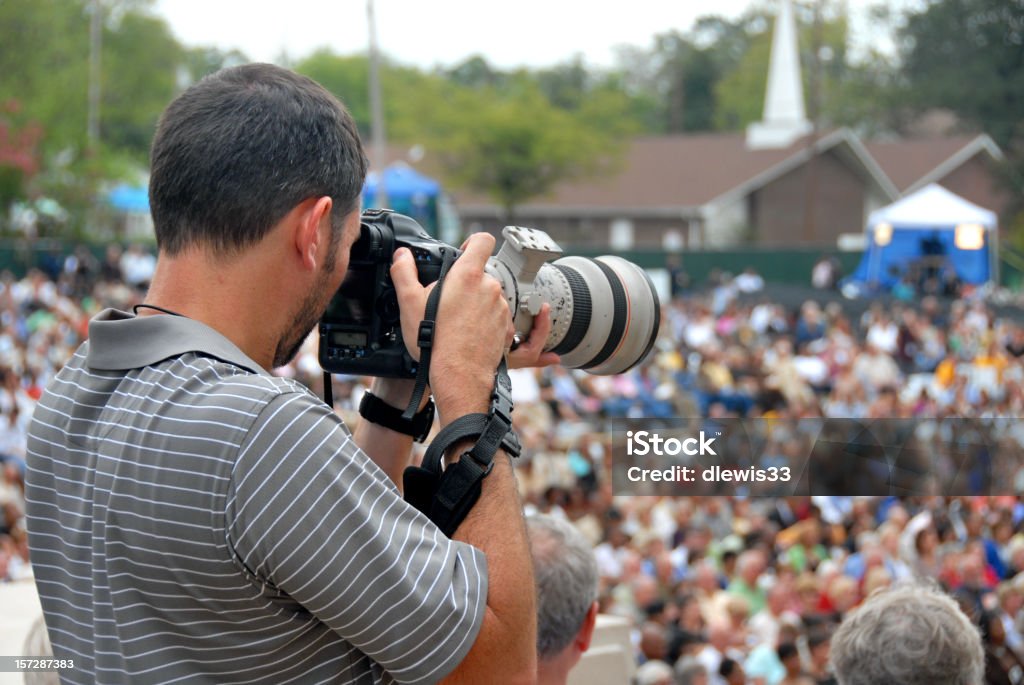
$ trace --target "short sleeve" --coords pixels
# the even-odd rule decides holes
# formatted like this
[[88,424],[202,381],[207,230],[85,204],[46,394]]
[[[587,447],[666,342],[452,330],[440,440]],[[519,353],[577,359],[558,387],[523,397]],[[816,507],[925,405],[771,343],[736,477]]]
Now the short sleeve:
[[292,598],[343,638],[383,667],[399,683],[433,683],[443,678],[465,657],[480,630],[486,605],[487,587],[486,558],[480,550],[449,539],[418,511],[406,503],[388,477],[356,446],[341,420],[316,398],[303,392],[278,395],[263,409],[240,452],[233,475],[225,512],[229,546],[248,572]]

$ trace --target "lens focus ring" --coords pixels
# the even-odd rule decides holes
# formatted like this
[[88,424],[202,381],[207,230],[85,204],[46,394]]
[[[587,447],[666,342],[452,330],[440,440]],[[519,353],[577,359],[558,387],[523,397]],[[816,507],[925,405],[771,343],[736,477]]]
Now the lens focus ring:
[[561,342],[553,348],[553,352],[560,355],[574,350],[580,343],[586,334],[589,327],[592,313],[592,304],[589,290],[583,278],[576,269],[564,265],[554,264],[553,266],[561,272],[569,286],[572,298],[572,317],[567,331]]

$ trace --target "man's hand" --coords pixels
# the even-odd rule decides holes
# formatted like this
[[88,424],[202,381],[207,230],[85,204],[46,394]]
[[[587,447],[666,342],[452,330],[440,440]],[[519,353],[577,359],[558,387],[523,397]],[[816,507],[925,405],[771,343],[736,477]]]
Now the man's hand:
[[[429,374],[430,383],[442,423],[446,423],[464,414],[487,411],[496,368],[511,343],[514,332],[511,315],[499,283],[483,272],[494,246],[494,238],[487,233],[476,233],[462,245],[463,253],[449,271],[445,279],[438,309]],[[427,296],[433,286],[423,287],[418,280],[415,262],[409,250],[401,249],[396,252],[391,269],[391,276],[397,291],[403,336],[410,354],[418,359],[419,353],[416,343],[420,321],[423,317]]]
[[552,352],[544,352],[543,347],[551,330],[550,305],[544,302],[539,313],[534,319],[528,338],[508,355],[508,368],[543,367],[560,363],[560,356]]

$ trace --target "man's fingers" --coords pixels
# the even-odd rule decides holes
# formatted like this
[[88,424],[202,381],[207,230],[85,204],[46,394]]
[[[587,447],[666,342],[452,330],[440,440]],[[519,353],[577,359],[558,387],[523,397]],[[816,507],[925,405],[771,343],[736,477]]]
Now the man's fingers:
[[539,354],[551,331],[552,325],[550,314],[550,304],[544,303],[534,320],[527,339],[520,345],[520,349],[532,350],[535,354]]
[[406,304],[415,305],[423,298],[423,287],[419,284],[417,267],[410,251],[406,248],[401,248],[395,252],[390,270],[390,274],[396,289],[400,308],[404,310]]
[[556,353],[543,351],[543,346],[546,342],[551,330],[552,324],[550,317],[550,307],[546,302],[535,318],[527,340],[520,344],[518,348],[509,355],[509,368],[538,367],[548,366],[560,363],[560,357]]
[[537,346],[542,346],[546,341],[552,329],[552,323],[550,315],[550,305],[545,302],[542,306],[537,317],[535,317],[529,337],[531,343],[536,342]]
[[495,240],[493,236],[484,232],[480,232],[470,236],[464,244],[465,247],[462,255],[456,263],[456,265],[463,264],[470,269],[482,270],[487,261],[491,256],[495,244]]

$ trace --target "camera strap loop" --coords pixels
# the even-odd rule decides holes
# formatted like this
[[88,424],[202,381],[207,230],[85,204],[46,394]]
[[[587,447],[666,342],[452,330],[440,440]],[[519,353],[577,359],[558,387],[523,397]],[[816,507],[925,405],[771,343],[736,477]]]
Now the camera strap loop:
[[[421,467],[409,467],[404,474],[405,498],[428,517],[450,538],[481,495],[482,481],[491,471],[496,453],[501,448],[512,457],[518,457],[522,449],[512,428],[511,415],[512,410],[511,385],[505,361],[502,360],[495,375],[495,385],[489,413],[468,414],[457,419],[440,431],[428,448]],[[443,469],[444,454],[452,446],[470,438],[477,438],[476,444],[461,455],[458,461]]]
[[424,313],[424,317],[420,324],[417,339],[417,343],[420,353],[414,387],[410,402],[402,416],[404,420],[411,421],[419,411],[419,406],[429,380],[429,368],[432,352],[433,341],[435,333],[436,321],[442,287],[446,276],[457,256],[455,250],[449,248],[441,250],[442,262],[438,278],[434,287],[428,296]]

